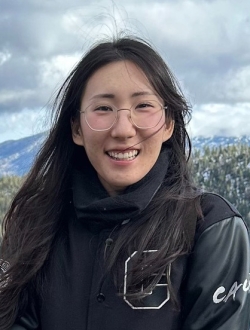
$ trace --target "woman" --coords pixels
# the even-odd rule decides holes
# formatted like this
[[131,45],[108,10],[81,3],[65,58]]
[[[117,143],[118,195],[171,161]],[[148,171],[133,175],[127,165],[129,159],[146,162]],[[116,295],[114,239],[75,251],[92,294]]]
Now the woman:
[[221,197],[213,194],[202,194],[192,183],[187,165],[190,151],[190,142],[185,125],[190,114],[190,110],[173,76],[159,54],[141,39],[123,38],[114,41],[101,43],[92,48],[82,59],[64,83],[56,98],[54,124],[24,184],[16,196],[4,221],[4,234],[1,251],[2,265],[0,304],[0,329],[61,329],[101,329],[105,330],[130,329],[205,329],[248,329],[249,319],[249,246],[247,229],[238,212]]

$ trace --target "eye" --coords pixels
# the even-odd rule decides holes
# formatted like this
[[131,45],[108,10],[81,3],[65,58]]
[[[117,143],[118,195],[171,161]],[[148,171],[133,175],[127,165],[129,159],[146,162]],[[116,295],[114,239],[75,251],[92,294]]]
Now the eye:
[[144,101],[139,103],[135,106],[135,110],[147,110],[154,109],[155,107],[155,103],[150,101]]
[[95,112],[99,111],[97,112],[112,112],[114,111],[112,107],[108,105],[101,105],[94,107],[93,111]]
[[144,102],[137,105],[137,107],[139,107],[143,108],[153,106],[149,103]]

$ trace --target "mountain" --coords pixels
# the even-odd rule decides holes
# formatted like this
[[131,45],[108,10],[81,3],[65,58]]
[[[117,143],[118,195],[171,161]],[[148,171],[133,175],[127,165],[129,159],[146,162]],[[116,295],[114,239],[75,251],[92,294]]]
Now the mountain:
[[[28,172],[33,162],[36,155],[46,136],[46,133],[42,133],[35,135],[20,139],[21,140],[14,140],[6,141],[0,144],[0,177],[6,175],[16,175],[21,176]],[[235,144],[242,143],[250,145],[250,137],[245,136],[241,137],[232,137],[214,136],[212,137],[194,137],[192,140],[193,148],[202,148],[206,146],[214,147],[231,145]]]
[[27,173],[29,170],[40,147],[45,137],[45,133],[41,133],[33,136],[31,136],[17,140],[6,141],[0,144],[0,177],[4,175],[16,175],[21,176]]
[[192,144],[194,148],[202,148],[206,146],[212,147],[225,146],[239,144],[246,144],[250,145],[250,136],[234,137],[219,136],[205,137],[200,136],[192,138]]

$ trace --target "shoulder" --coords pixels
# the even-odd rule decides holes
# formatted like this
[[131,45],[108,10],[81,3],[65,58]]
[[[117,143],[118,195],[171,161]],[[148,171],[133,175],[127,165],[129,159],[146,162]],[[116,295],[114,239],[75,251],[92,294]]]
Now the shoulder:
[[207,329],[214,330],[219,329],[223,330],[232,329],[246,329],[249,322],[249,314],[248,312],[250,304],[250,254],[249,237],[247,227],[239,213],[231,204],[219,195],[207,193],[203,195],[201,201],[201,205],[204,217],[197,225],[194,247],[188,259],[188,267],[186,273],[185,283],[183,287],[183,314],[185,322],[182,329]]
[[221,196],[215,193],[209,193],[207,192],[202,195],[201,199],[201,203],[202,209],[204,213],[204,216],[209,217],[209,218],[215,214],[215,213],[219,215],[218,221],[224,218],[227,218],[234,215],[240,216],[239,212],[237,210],[234,206],[234,205]]
[[213,193],[204,193],[201,198],[201,206],[203,215],[203,219],[197,223],[197,227],[195,241],[200,237],[202,233],[211,227],[216,227],[214,228],[225,226],[226,223],[234,222],[237,221],[239,226],[247,230],[247,228],[240,214],[233,204],[232,204],[220,195]]

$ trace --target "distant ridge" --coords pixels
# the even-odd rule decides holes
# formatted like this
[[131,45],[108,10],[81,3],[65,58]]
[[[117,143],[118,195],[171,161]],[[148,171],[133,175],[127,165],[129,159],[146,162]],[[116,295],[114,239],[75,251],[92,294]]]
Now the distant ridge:
[[[17,140],[13,140],[7,141],[0,143],[0,177],[6,175],[15,175],[22,176],[28,172],[33,162],[36,155],[46,136],[46,133],[41,133],[36,135],[31,136]],[[202,148],[205,146],[214,147],[231,145],[241,143],[250,145],[250,137],[245,136],[239,137],[225,137],[221,136],[205,137],[198,136],[193,138],[192,139],[193,148]]]
[[237,144],[246,144],[250,145],[250,136],[234,137],[217,136],[207,137],[198,136],[193,138],[192,139],[192,144],[194,148],[202,148],[206,146],[213,147],[223,146],[227,146]]
[[43,142],[45,137],[45,133],[41,133],[36,135],[35,135],[24,138],[18,140],[14,140],[6,141],[0,144],[0,177],[4,175],[16,175],[21,176],[27,173],[29,170],[39,149]]

